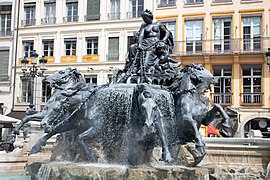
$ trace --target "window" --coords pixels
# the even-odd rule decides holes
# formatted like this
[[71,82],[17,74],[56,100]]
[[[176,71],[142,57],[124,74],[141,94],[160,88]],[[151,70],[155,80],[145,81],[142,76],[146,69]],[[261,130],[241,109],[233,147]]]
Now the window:
[[97,84],[97,75],[88,75],[90,76],[85,76],[85,79],[86,83]]
[[54,2],[45,2],[44,5],[45,10],[45,14],[44,17],[46,17],[42,19],[42,24],[55,24],[56,22],[55,13],[56,7],[56,3]]
[[130,0],[130,8],[131,12],[130,13],[129,18],[136,18],[140,17],[142,12],[143,12],[144,8],[144,1],[142,0]]
[[187,4],[202,4],[203,2],[203,0],[185,0],[184,3]]
[[9,49],[5,50],[0,50],[0,82],[9,81],[8,71],[9,67],[8,65],[9,63]]
[[129,46],[136,43],[134,37],[135,36],[128,36],[127,39],[127,49],[129,49]]
[[11,10],[12,6],[8,5],[4,5],[0,6],[0,36],[12,35],[11,34]]
[[22,92],[21,90],[22,94],[20,98],[19,96],[18,102],[30,102],[31,97],[32,99],[31,85],[31,81],[30,77],[22,77],[21,80],[21,88]]
[[186,19],[185,24],[186,46],[186,52],[189,53],[195,53],[202,52],[203,48],[203,20],[187,20]]
[[158,2],[158,7],[163,7],[176,6],[176,0],[160,0],[159,4]]
[[54,56],[54,40],[43,40],[43,55],[46,56]]
[[42,102],[47,102],[50,98],[52,94],[52,89],[48,83],[42,83]]
[[161,24],[165,25],[170,32],[172,33],[174,39],[175,41],[176,33],[176,22],[174,21],[170,21],[168,22],[161,22]]
[[24,5],[25,19],[22,23],[23,25],[28,26],[35,25],[36,21],[35,16],[36,7],[35,3],[27,3]]
[[87,20],[85,21],[98,20],[100,19],[100,0],[87,0],[87,14],[85,19]]
[[108,18],[108,19],[113,20],[120,19],[120,0],[112,0],[110,1],[111,3],[111,13],[109,13]]
[[119,37],[109,37],[109,43],[108,56],[108,60],[119,60]]
[[86,38],[87,50],[87,55],[98,55],[98,37],[88,37],[90,38]]
[[246,51],[256,51],[261,50],[261,36],[262,38],[261,31],[261,17],[244,17],[242,18],[243,30],[243,50]]
[[23,43],[23,55],[27,57],[30,57],[30,53],[33,51],[34,41],[30,40],[31,41],[25,41],[21,42]]
[[231,89],[232,71],[232,67],[231,65],[227,65],[221,66],[216,65],[214,66],[213,67],[213,74],[215,78],[218,78],[218,83],[214,85],[214,89],[213,98],[214,103],[225,104],[231,104]]
[[68,56],[76,56],[76,39],[74,38],[66,38],[65,41],[65,55]]
[[261,104],[262,96],[261,90],[262,73],[262,69],[261,65],[242,65],[242,75],[243,81],[242,79],[243,84],[242,103],[245,104]]
[[67,2],[66,4],[67,12],[67,16],[65,20],[63,21],[68,22],[77,22],[78,20],[78,2],[73,2],[74,1],[70,2]]
[[231,18],[214,18],[213,21],[213,27],[214,33],[213,31],[214,47],[214,51],[216,52],[220,52],[220,51],[224,52],[228,51],[227,52],[231,50]]

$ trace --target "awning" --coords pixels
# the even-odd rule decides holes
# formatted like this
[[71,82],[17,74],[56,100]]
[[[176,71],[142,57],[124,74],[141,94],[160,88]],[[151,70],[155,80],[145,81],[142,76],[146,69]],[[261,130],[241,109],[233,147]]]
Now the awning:
[[5,124],[16,123],[20,121],[21,121],[21,120],[11,117],[3,115],[0,115],[0,124]]
[[25,116],[25,111],[11,111],[10,113],[5,116],[7,116],[17,119],[22,120]]

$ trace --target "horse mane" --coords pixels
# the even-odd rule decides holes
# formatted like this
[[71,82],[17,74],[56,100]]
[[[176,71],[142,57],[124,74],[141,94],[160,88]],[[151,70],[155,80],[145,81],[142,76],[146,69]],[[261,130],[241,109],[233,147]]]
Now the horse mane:
[[196,64],[192,63],[192,64],[186,66],[182,69],[179,71],[184,74],[188,74],[190,75],[190,79],[194,82],[192,83],[195,84],[202,82],[202,76],[201,78],[198,74],[198,71],[202,71],[204,70],[204,66],[203,68],[202,64]]

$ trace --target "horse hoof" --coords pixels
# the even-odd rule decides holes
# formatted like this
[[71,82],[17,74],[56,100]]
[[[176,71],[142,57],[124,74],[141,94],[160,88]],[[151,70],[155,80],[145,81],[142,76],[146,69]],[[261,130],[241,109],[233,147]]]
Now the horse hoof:
[[230,128],[226,126],[222,126],[221,129],[220,134],[224,137],[230,137],[231,136],[230,129]]
[[163,161],[168,163],[172,163],[173,162],[173,158],[171,157],[170,153],[165,153],[167,154],[162,154],[162,158],[158,160]]

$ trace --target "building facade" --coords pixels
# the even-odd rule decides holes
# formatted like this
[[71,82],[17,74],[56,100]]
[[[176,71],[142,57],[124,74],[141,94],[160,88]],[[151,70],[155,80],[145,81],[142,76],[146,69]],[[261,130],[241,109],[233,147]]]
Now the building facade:
[[219,83],[213,86],[211,92],[208,93],[212,103],[221,103],[234,118],[233,130],[238,137],[247,137],[248,132],[252,129],[260,129],[265,137],[269,137],[270,117],[269,113],[270,101],[270,90],[269,68],[266,63],[265,53],[270,46],[269,28],[270,20],[270,1],[266,0],[155,0],[147,1],[135,0],[20,0],[18,8],[19,12],[18,38],[17,43],[15,74],[14,111],[25,111],[29,103],[29,99],[33,96],[36,109],[41,110],[52,91],[42,83],[42,77],[36,77],[34,91],[32,91],[30,78],[23,76],[20,66],[23,57],[29,58],[31,51],[35,49],[41,58],[43,54],[48,61],[47,69],[44,73],[45,76],[51,74],[57,70],[69,67],[77,68],[85,77],[87,82],[102,84],[109,82],[111,78],[112,70],[118,68],[123,69],[128,45],[133,43],[133,33],[138,30],[142,22],[140,15],[145,8],[153,11],[156,20],[166,25],[169,30],[174,34],[175,46],[172,57],[186,65],[192,63],[201,63],[219,79]]
[[174,57],[185,65],[192,63],[198,63],[202,64],[213,73],[213,75],[219,78],[218,84],[214,85],[209,93],[212,103],[220,103],[226,108],[228,112],[234,112],[236,117],[235,136],[242,137],[247,137],[248,132],[252,129],[261,130],[264,137],[269,137],[270,119],[269,109],[270,103],[270,90],[269,68],[266,62],[265,53],[270,46],[269,28],[270,18],[270,1],[265,0],[179,0],[160,0],[157,6],[155,14],[158,21],[165,21],[175,27],[175,41]]
[[14,42],[14,38],[16,35],[16,25],[17,21],[16,16],[17,11],[16,10],[17,2],[13,0],[5,0],[0,2],[0,114],[6,114],[10,112],[13,106],[13,100],[14,81],[13,76],[14,78],[14,72],[11,66],[14,66],[16,57],[13,47],[15,47],[16,39]]
[[109,82],[111,80],[112,70],[117,69],[123,69],[129,44],[133,43],[133,33],[139,30],[142,21],[140,15],[144,9],[154,10],[154,1],[132,0],[104,0],[106,1],[97,0],[21,0],[19,8],[20,10],[19,19],[18,44],[16,74],[16,82],[14,104],[14,111],[24,111],[27,107],[32,96],[34,97],[35,109],[41,110],[52,91],[42,83],[42,77],[35,78],[35,87],[33,92],[31,89],[31,82],[30,77],[25,77],[20,69],[21,65],[21,61],[24,56],[30,60],[30,52],[35,49],[40,58],[43,54],[48,61],[47,68],[43,76],[49,75],[60,69],[64,69],[68,67],[76,68],[84,75],[87,82],[102,84]]

